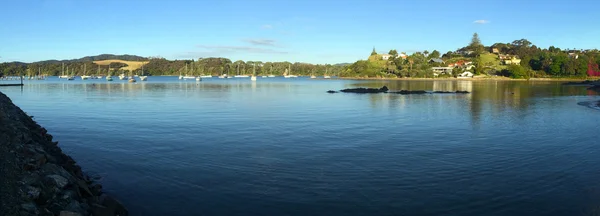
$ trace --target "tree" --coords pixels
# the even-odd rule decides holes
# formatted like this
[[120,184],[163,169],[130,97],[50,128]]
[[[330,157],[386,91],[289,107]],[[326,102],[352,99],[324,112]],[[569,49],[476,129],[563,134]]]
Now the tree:
[[472,50],[475,54],[475,56],[477,56],[483,52],[484,48],[479,37],[477,33],[474,33],[472,37],[471,41],[468,47],[471,52]]
[[377,55],[377,53],[374,47],[371,53],[371,56]]
[[394,56],[392,57],[397,57],[398,56],[398,52],[394,49],[393,49],[389,51],[388,54]]
[[433,50],[429,55],[430,58],[440,58],[440,52],[436,50]]
[[428,56],[429,52],[430,51],[425,50],[424,52],[423,50],[423,54],[426,56]]
[[513,78],[520,79],[525,78],[529,78],[529,77],[526,71],[522,66],[518,65],[511,65],[506,69],[502,70],[502,75],[507,76]]

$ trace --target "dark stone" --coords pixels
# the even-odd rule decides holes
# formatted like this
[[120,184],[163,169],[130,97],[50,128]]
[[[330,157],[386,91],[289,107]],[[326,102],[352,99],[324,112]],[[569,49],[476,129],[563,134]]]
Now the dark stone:
[[378,89],[376,88],[358,88],[346,89],[340,90],[341,92],[348,93],[383,93],[388,91],[389,90],[387,86],[383,86],[383,87]]
[[121,203],[109,196],[104,196],[102,200],[100,200],[102,206],[106,207],[106,210],[108,210],[108,212],[112,213],[111,215],[127,216],[128,214],[128,212]]
[[28,199],[33,200],[37,200],[39,197],[41,193],[41,189],[36,187],[31,186],[27,186],[25,190],[25,193]]
[[460,91],[456,90],[458,91],[435,91],[431,93],[440,94],[467,94],[470,92],[466,91]]
[[21,209],[22,209],[29,213],[38,214],[39,212],[37,206],[33,203],[23,203],[25,204],[21,204]]
[[399,94],[404,94],[402,95],[411,94],[427,94],[427,92],[423,90],[416,90],[412,91],[408,90],[400,90],[402,91],[394,92],[392,93]]
[[76,212],[68,211],[61,211],[59,215],[60,216],[84,216],[81,214]]
[[94,195],[90,189],[89,188],[87,184],[84,180],[78,180],[77,183],[78,187],[83,190],[84,193],[85,191],[85,195],[83,196],[92,196]]
[[50,185],[55,186],[60,189],[65,188],[67,184],[68,186],[69,181],[65,178],[59,175],[47,175],[44,180],[47,185]]
[[339,93],[336,91],[330,90],[326,92],[329,93],[331,94],[332,93]]

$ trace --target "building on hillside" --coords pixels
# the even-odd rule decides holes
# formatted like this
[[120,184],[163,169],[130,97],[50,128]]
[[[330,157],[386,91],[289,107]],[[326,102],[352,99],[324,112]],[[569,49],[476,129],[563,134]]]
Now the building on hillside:
[[432,71],[434,72],[434,76],[436,76],[440,74],[447,74],[451,75],[452,73],[452,69],[453,71],[454,67],[432,67]]
[[392,55],[386,54],[380,54],[382,59],[385,60],[387,60],[393,57]]
[[504,60],[504,64],[509,65],[514,64],[512,65],[516,65],[520,64],[521,60],[522,59],[519,59],[514,56],[510,59],[506,59]]
[[578,54],[576,53],[568,53],[568,56],[571,58],[578,59]]
[[472,62],[470,61],[461,60],[457,61],[458,62],[448,64],[449,67],[455,67],[464,66],[472,64]]
[[399,56],[398,57],[402,58],[403,59],[407,59],[408,55],[404,54],[406,53],[401,53],[397,55]]
[[509,55],[507,54],[498,54],[498,58],[501,60],[505,60],[513,58]]
[[491,53],[495,54],[499,54],[500,53],[498,48],[492,48],[491,51]]
[[445,64],[445,63],[442,59],[438,58],[433,58],[429,60],[429,63],[436,63]]
[[474,53],[474,51],[466,50],[460,50],[462,51],[458,51],[455,53],[462,55],[472,55],[470,54]]

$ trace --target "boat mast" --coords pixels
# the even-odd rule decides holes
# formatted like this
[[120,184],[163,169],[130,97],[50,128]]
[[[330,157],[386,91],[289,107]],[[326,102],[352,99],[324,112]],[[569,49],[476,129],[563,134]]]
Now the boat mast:
[[86,64],[84,62],[84,72],[83,73],[85,77],[86,74]]
[[64,76],[64,61],[62,64],[62,76]]

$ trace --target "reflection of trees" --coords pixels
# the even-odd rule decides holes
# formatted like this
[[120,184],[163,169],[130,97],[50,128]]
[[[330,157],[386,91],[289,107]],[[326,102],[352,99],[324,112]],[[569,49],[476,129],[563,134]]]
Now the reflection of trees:
[[[380,107],[385,106],[398,109],[408,105],[441,106],[456,110],[448,110],[449,112],[458,113],[462,113],[469,116],[473,126],[479,125],[483,119],[483,116],[495,118],[512,118],[516,121],[520,121],[530,114],[529,109],[536,104],[538,98],[549,97],[577,95],[586,95],[590,93],[583,87],[573,86],[563,86],[561,82],[550,81],[546,82],[540,81],[503,81],[489,80],[483,81],[461,80],[438,81],[420,80],[399,80],[397,81],[362,81],[345,84],[344,88],[354,88],[358,87],[379,88],[385,85],[392,91],[405,90],[450,91],[462,90],[471,92],[471,94],[463,95],[426,95],[420,96],[412,95],[380,94],[369,94],[363,96],[367,97],[372,107]],[[424,100],[435,100],[435,103],[427,103],[423,101],[423,97],[429,97]]]

